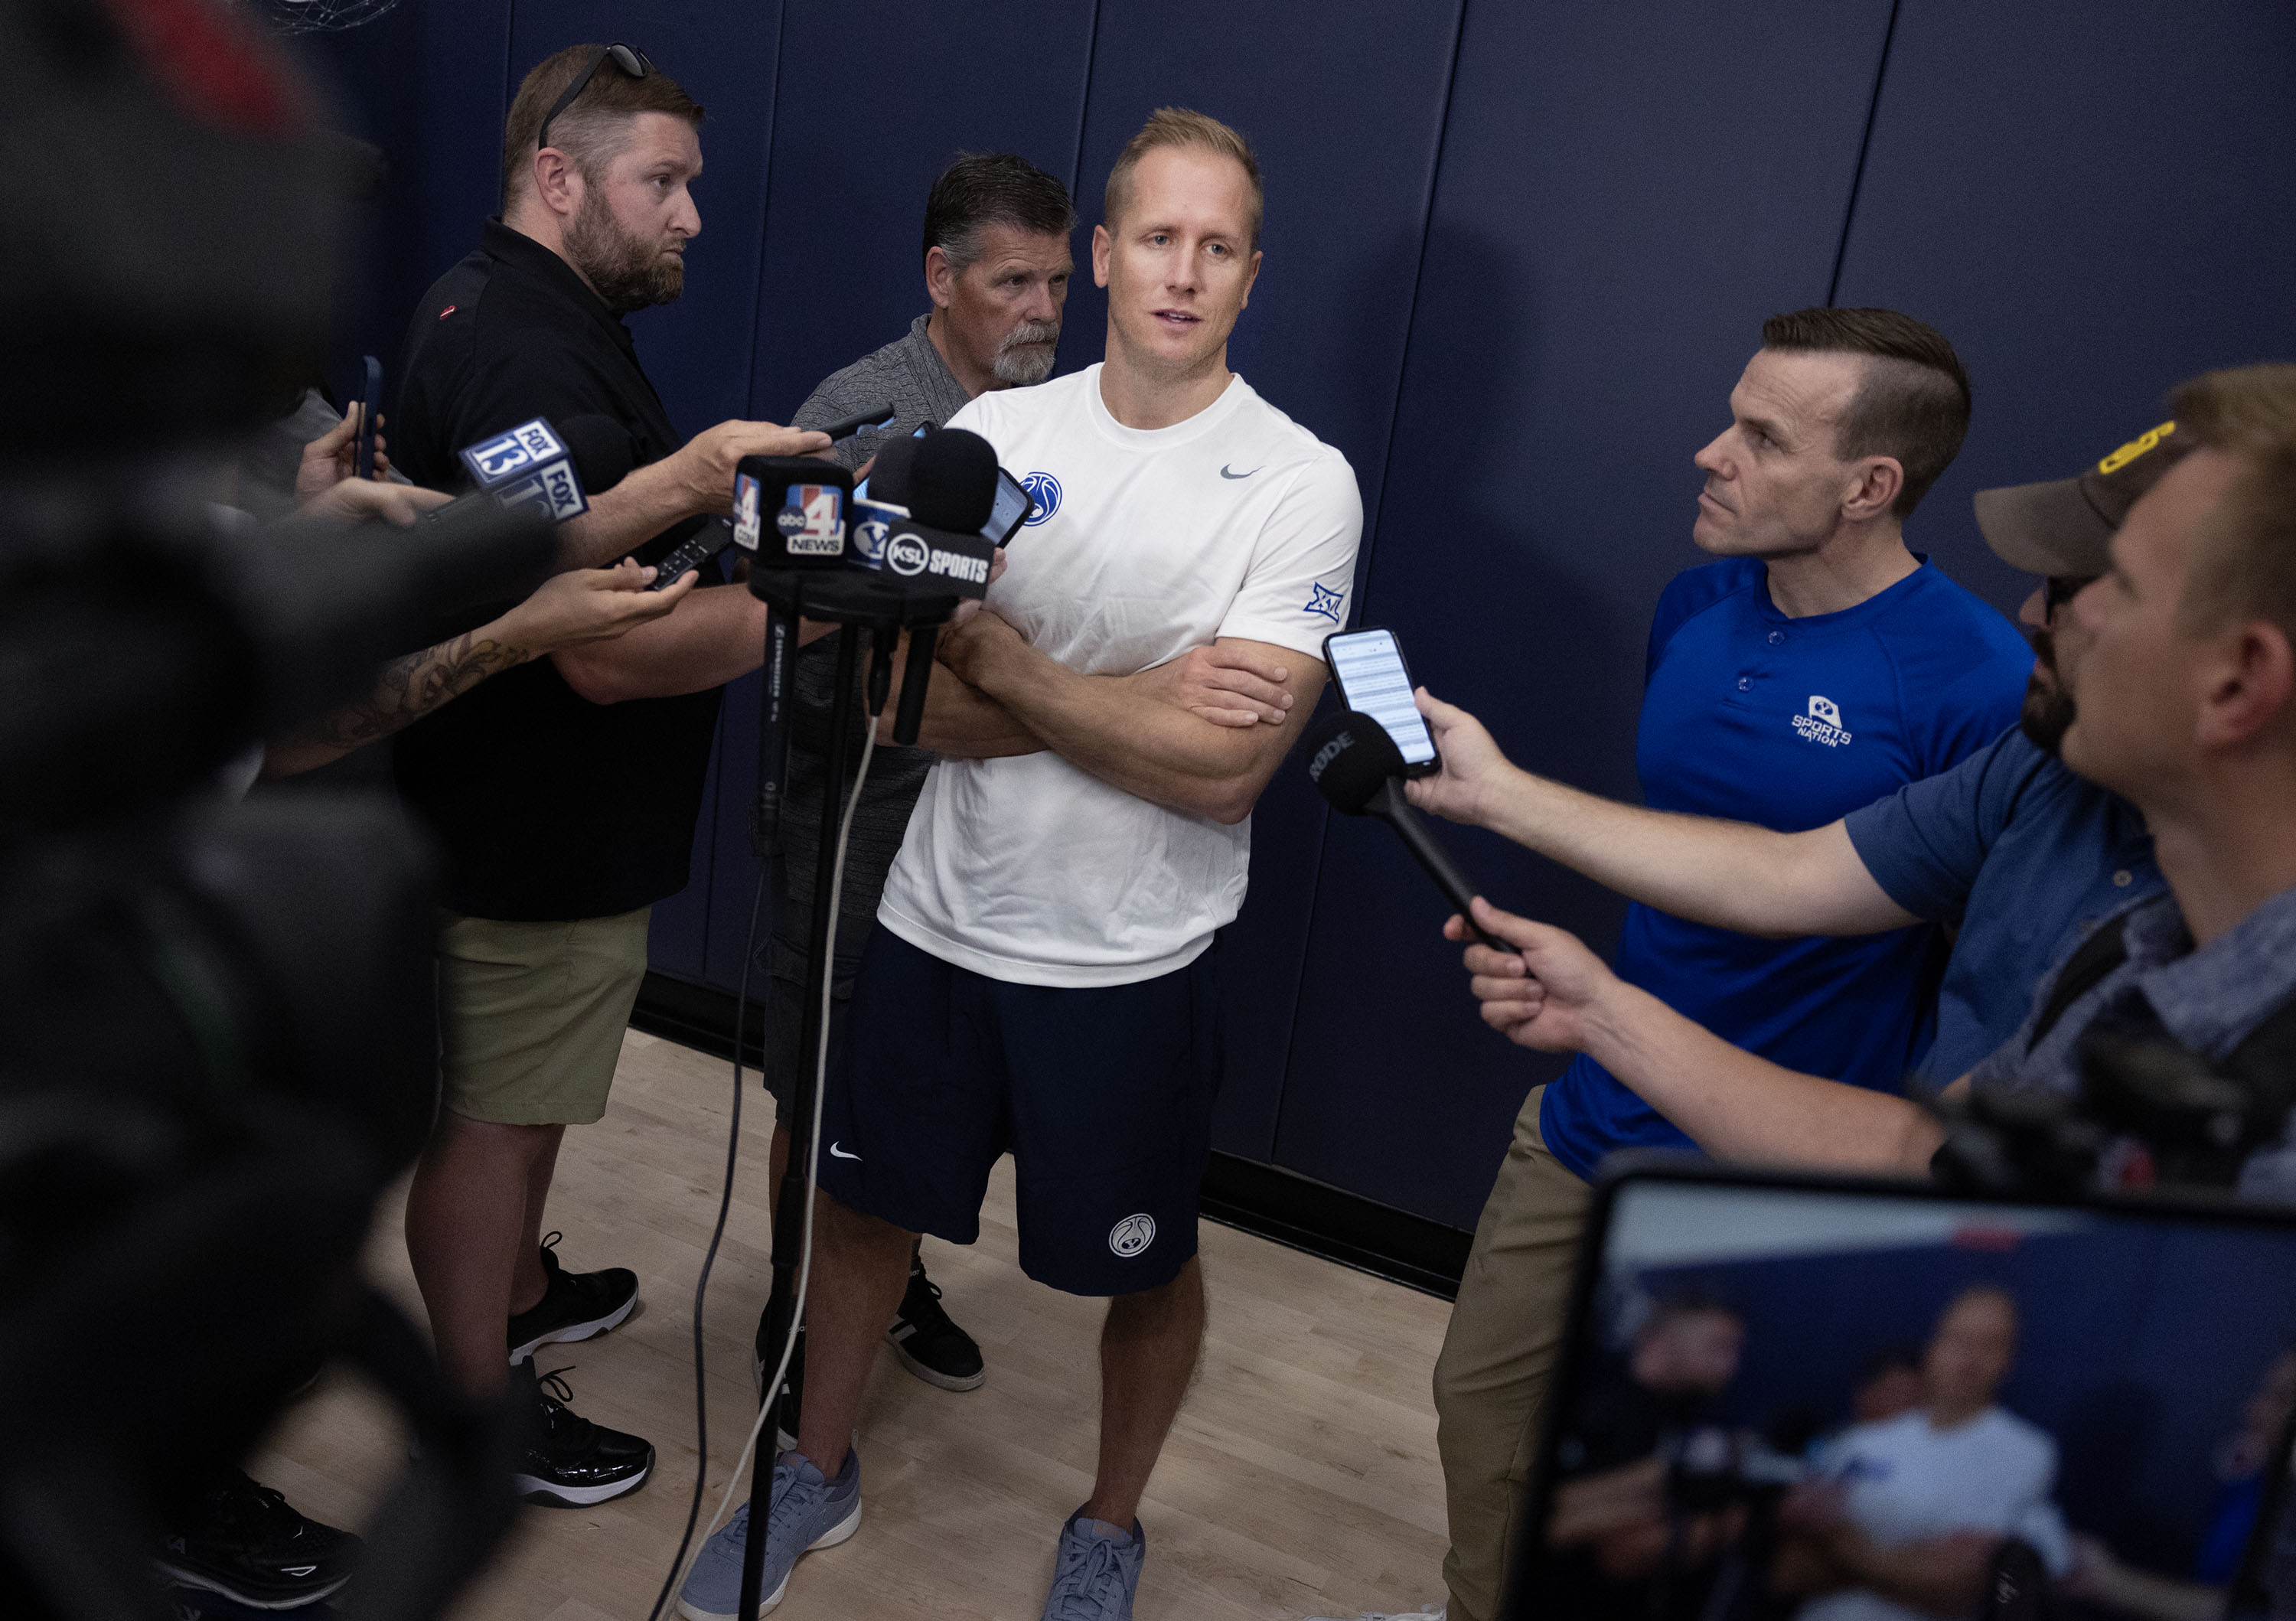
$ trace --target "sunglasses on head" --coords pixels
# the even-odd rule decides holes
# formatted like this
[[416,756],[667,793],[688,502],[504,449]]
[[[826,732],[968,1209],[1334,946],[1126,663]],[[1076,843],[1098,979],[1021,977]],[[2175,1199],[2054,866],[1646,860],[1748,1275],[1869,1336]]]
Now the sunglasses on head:
[[550,124],[580,96],[606,61],[611,59],[625,75],[634,79],[644,79],[653,70],[652,64],[640,49],[618,42],[598,47],[583,70],[552,106],[543,120],[537,136],[537,149],[547,146]]

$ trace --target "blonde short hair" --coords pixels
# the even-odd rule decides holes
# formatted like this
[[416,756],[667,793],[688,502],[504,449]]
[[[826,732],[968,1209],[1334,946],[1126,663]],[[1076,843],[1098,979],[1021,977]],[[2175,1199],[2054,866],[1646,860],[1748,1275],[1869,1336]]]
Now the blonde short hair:
[[2267,619],[2296,643],[2296,363],[2266,363],[2206,373],[2180,385],[2170,397],[2180,438],[2188,434],[2196,446],[2218,449],[2239,459],[2242,470],[2203,528],[2179,608],[2187,628],[2204,634],[2238,619]]
[[1247,226],[1249,250],[1257,249],[1264,215],[1264,192],[1261,173],[1250,143],[1239,131],[1208,115],[1185,108],[1168,107],[1157,110],[1120,152],[1107,181],[1103,201],[1103,222],[1112,228],[1129,203],[1135,169],[1148,152],[1163,148],[1191,147],[1231,159],[1239,164],[1246,176],[1249,194]]

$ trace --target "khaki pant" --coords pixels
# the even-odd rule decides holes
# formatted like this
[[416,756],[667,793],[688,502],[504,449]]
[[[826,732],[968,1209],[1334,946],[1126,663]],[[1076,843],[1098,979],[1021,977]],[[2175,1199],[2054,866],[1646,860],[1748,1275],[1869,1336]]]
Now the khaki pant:
[[646,970],[649,907],[617,916],[566,921],[508,921],[445,913],[438,947],[443,1021],[442,1085],[444,1106],[471,1119],[510,1125],[584,1125],[603,1117],[633,1003]]
[[1443,1567],[1452,1621],[1493,1621],[1501,1599],[1518,1489],[1526,1478],[1537,1441],[1542,1401],[1563,1334],[1575,1259],[1590,1199],[1590,1189],[1546,1150],[1538,1130],[1543,1088],[1532,1091],[1516,1121],[1513,1139],[1477,1228],[1433,1380],[1439,1447],[1447,1500],[1450,1548]]

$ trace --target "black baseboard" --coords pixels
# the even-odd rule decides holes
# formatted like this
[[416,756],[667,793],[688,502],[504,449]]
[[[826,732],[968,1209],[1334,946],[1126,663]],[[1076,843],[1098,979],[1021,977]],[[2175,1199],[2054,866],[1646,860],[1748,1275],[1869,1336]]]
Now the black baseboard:
[[[1216,1150],[1205,1175],[1201,1214],[1217,1222],[1447,1299],[1455,1298],[1472,1235],[1270,1165]],[[733,1057],[736,1001],[731,995],[649,971],[629,1022],[640,1030],[729,1060]],[[760,1059],[761,1011],[753,1002],[742,1021],[742,1061],[755,1065]]]

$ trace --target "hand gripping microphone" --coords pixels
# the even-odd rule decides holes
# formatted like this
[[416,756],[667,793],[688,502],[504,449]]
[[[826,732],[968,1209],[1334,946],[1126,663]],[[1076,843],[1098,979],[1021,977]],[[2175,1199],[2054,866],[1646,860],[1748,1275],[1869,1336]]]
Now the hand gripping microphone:
[[1394,741],[1376,719],[1358,711],[1342,711],[1315,728],[1308,736],[1308,775],[1326,799],[1337,809],[1349,815],[1373,815],[1388,823],[1450,901],[1477,939],[1500,949],[1510,949],[1473,925],[1470,901],[1479,892],[1429,831],[1401,790],[1405,763]]

